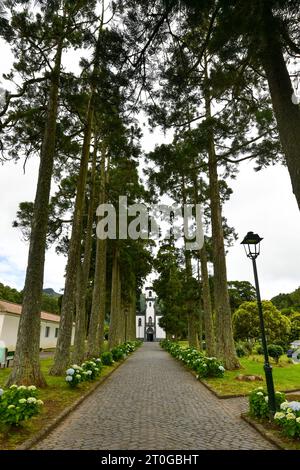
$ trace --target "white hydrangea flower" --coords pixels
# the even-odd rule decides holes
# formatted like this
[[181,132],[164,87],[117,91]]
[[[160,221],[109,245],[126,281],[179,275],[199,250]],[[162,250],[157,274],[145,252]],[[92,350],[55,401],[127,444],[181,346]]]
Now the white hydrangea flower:
[[297,417],[296,420],[296,422],[300,424],[300,417]]
[[223,372],[225,371],[225,368],[221,365],[217,368]]
[[10,386],[10,389],[14,389],[19,387],[15,384],[14,384]]
[[282,410],[287,410],[288,406],[289,408],[289,402],[287,401],[283,401],[285,402],[281,403],[280,408]]
[[21,404],[22,404],[26,403],[26,399],[24,398],[21,399],[20,398],[18,402]]
[[0,397],[4,394],[4,390],[0,388]]
[[268,396],[266,396],[265,399],[266,402],[270,401],[269,400]]
[[88,374],[86,375],[92,375],[92,371],[90,370],[89,369],[86,373]]
[[69,368],[66,372],[67,375],[73,375],[75,372],[74,368]]
[[73,377],[71,375],[67,375],[65,379],[68,383],[69,382],[73,380]]
[[276,412],[274,416],[275,419],[281,419],[285,418],[285,413],[281,412]]
[[22,385],[18,387],[18,390],[25,390],[28,388],[26,386]]
[[263,392],[260,391],[256,393],[256,395],[263,396]]
[[37,389],[36,386],[32,385],[30,385],[29,387],[28,385],[28,390],[33,391]]
[[38,401],[37,399],[37,403],[36,401],[37,405],[42,406],[40,405],[44,405],[44,402],[43,401],[39,399]]
[[76,373],[76,377],[79,381],[81,379],[81,375],[77,374]]
[[27,403],[36,403],[36,401],[37,401],[35,397],[30,397],[27,399]]
[[79,366],[76,364],[75,364],[71,366],[73,369],[78,369]]
[[16,406],[12,404],[7,407],[9,409],[14,409],[15,407]]
[[296,418],[295,414],[293,413],[287,413],[286,418],[288,420],[295,420]]
[[99,358],[97,358],[96,361],[96,362],[100,363],[98,362],[101,362],[101,359]]

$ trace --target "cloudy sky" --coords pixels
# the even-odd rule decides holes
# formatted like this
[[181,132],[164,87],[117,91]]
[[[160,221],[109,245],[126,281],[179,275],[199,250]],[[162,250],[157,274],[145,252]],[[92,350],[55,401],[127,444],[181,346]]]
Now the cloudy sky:
[[[239,236],[239,240],[229,251],[227,256],[228,280],[253,280],[251,261],[247,259],[240,242],[246,233],[251,230],[263,237],[258,265],[262,297],[268,299],[280,292],[289,292],[300,286],[300,214],[293,194],[287,169],[281,166],[271,167],[256,173],[251,162],[244,162],[236,179],[229,183],[234,193],[224,207],[224,213],[230,225],[234,226]],[[27,163],[25,175],[23,169],[23,163],[8,162],[0,167],[0,208],[1,212],[0,235],[0,282],[19,289],[23,288],[28,252],[28,244],[23,241],[20,232],[11,227],[20,201],[33,201],[37,181],[38,159],[32,159]],[[57,256],[52,248],[47,253],[46,258],[44,287],[51,287],[58,292],[64,287],[64,270],[66,259],[62,256]],[[162,142],[164,136],[159,132],[151,134],[144,130],[143,147],[145,151],[151,150],[156,143]],[[0,40],[1,54],[1,74],[10,70],[13,59],[8,48]]]

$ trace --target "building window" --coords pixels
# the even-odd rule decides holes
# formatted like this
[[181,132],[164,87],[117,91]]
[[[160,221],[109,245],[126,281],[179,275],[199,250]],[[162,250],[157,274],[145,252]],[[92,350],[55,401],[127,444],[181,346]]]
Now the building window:
[[152,323],[152,318],[153,317],[149,316],[148,321],[149,325],[153,324]]
[[138,320],[138,325],[139,327],[142,326],[142,320],[140,317]]
[[46,326],[45,331],[45,337],[48,338],[50,334],[50,327],[48,326]]
[[152,291],[149,291],[149,297],[152,297]]
[[55,328],[55,338],[59,337],[58,336],[58,334],[59,328]]
[[149,303],[149,307],[151,307],[152,303],[150,301]]

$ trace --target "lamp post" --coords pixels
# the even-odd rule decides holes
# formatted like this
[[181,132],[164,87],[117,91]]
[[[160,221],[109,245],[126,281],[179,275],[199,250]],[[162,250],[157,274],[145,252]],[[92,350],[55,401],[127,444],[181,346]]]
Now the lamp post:
[[272,367],[269,362],[269,359],[267,345],[262,307],[256,263],[256,259],[260,253],[260,243],[262,239],[259,235],[252,232],[248,232],[241,243],[244,247],[247,257],[252,260],[254,275],[259,316],[261,335],[263,349],[264,355],[264,368],[266,380],[268,395],[268,403],[270,414],[270,416],[272,419],[276,411],[276,407],[274,386],[272,372]]

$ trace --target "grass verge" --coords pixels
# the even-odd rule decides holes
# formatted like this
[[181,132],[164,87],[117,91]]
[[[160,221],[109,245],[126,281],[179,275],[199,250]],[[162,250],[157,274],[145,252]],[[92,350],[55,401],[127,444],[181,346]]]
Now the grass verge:
[[[63,377],[58,377],[50,376],[48,372],[53,362],[53,358],[41,359],[41,367],[47,381],[48,385],[45,389],[39,389],[39,398],[44,401],[44,405],[40,414],[22,423],[22,426],[13,428],[11,427],[0,427],[0,450],[13,450],[20,446],[27,440],[32,438],[44,428],[48,426],[50,422],[60,415],[64,410],[72,405],[79,399],[84,396],[100,382],[119,366],[122,361],[114,363],[112,366],[104,366],[98,380],[89,382],[84,382],[76,388],[70,388],[66,383]],[[0,369],[0,387],[4,385],[11,369]]]
[[[265,386],[265,381],[263,365],[263,358],[260,356],[250,356],[246,358],[240,358],[242,369],[231,371],[225,371],[224,378],[210,378],[202,380],[205,384],[220,396],[235,396],[248,395],[251,391],[259,386]],[[284,360],[281,360],[278,365],[272,362],[275,389],[279,391],[293,391],[300,390],[300,365],[292,364]],[[235,380],[238,374],[249,375],[260,375],[263,377],[263,381],[258,381],[248,382]]]

